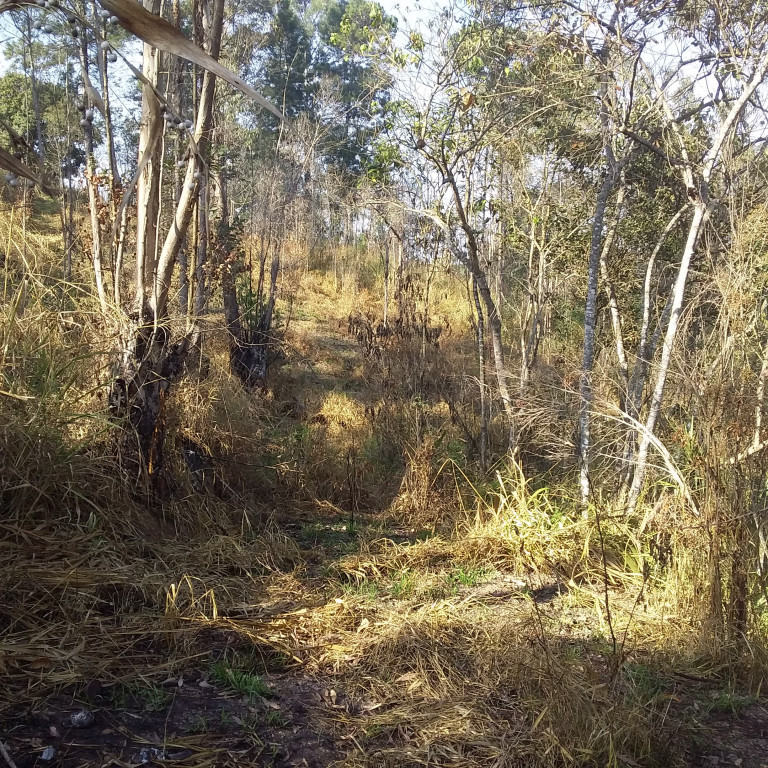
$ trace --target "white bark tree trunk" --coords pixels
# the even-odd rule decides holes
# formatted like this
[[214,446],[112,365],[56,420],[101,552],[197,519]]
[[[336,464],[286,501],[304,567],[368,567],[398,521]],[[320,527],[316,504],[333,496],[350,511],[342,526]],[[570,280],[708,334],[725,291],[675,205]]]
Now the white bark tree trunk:
[[714,169],[721,156],[724,145],[734,129],[746,105],[765,78],[768,71],[768,51],[759,60],[752,75],[720,124],[711,146],[704,158],[699,185],[695,183],[694,164],[690,161],[684,140],[664,94],[660,94],[664,108],[673,130],[678,134],[683,162],[682,174],[689,196],[694,197],[694,212],[680,266],[673,290],[671,313],[663,343],[662,354],[648,414],[640,442],[634,475],[628,499],[628,510],[633,511],[638,501],[645,479],[648,451],[654,436],[654,431],[660,411],[672,353],[678,332],[690,262],[696,247],[699,235],[711,210],[709,187]]

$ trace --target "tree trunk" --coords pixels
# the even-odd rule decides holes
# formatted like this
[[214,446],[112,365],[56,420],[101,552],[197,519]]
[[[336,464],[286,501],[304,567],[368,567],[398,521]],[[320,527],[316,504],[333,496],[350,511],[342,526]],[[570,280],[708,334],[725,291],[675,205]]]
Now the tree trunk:
[[627,398],[628,380],[628,365],[624,342],[620,311],[616,294],[608,269],[608,258],[612,249],[621,216],[626,190],[626,186],[623,182],[618,191],[615,206],[615,212],[606,234],[600,257],[600,271],[608,300],[619,368],[621,387],[619,394],[620,409],[623,410]]
[[699,235],[711,211],[709,192],[711,177],[716,164],[720,158],[725,144],[735,127],[745,107],[768,73],[768,52],[764,52],[748,81],[737,98],[732,102],[729,111],[722,120],[701,165],[700,181],[697,185],[693,164],[689,157],[686,142],[663,92],[660,92],[661,102],[672,129],[678,136],[682,161],[681,174],[688,194],[693,200],[694,212],[680,266],[672,294],[671,313],[665,336],[655,385],[638,452],[634,475],[627,502],[629,511],[634,511],[645,480],[649,447],[654,439],[654,431],[660,412],[671,357],[679,326],[690,261],[695,250]]
[[513,454],[517,446],[517,426],[513,403],[508,383],[508,374],[506,369],[501,320],[488,283],[486,274],[479,260],[479,247],[474,228],[470,224],[457,182],[452,172],[448,169],[442,168],[445,178],[450,186],[459,220],[467,241],[467,257],[459,255],[458,250],[453,246],[454,251],[469,269],[486,309],[498,387],[508,425],[508,450]]
[[384,246],[384,274],[383,278],[384,282],[384,293],[383,316],[383,326],[386,330],[388,326],[389,292],[390,251],[390,242],[389,233],[386,234]]
[[[152,308],[156,323],[160,322],[165,316],[173,269],[191,220],[194,198],[198,195],[200,174],[204,171],[201,162],[208,149],[212,117],[212,110],[215,91],[215,76],[206,70],[203,77],[202,91],[197,112],[194,134],[198,155],[190,154],[180,198],[169,230],[167,234],[158,260]],[[210,30],[210,55],[216,60],[219,56],[223,24],[223,0],[213,0],[213,5]]]
[[[150,495],[163,496],[168,491],[163,454],[165,427],[164,407],[172,384],[185,372],[187,355],[192,345],[194,333],[189,331],[179,342],[171,342],[167,318],[167,303],[173,269],[190,221],[198,188],[199,174],[210,128],[214,93],[215,76],[205,71],[201,97],[182,190],[155,269],[153,265],[152,222],[157,221],[155,203],[159,198],[159,175],[156,195],[153,175],[145,174],[145,187],[137,202],[137,220],[142,223],[143,256],[137,266],[136,305],[139,311],[134,321],[128,323],[123,338],[110,394],[110,409],[114,415],[127,421],[124,462],[134,469],[139,488]],[[145,170],[162,165],[161,143],[157,139],[162,130],[158,101],[152,89],[145,86],[142,110],[141,162]],[[210,33],[210,53],[215,59],[219,52],[223,20],[223,0],[213,0]],[[151,47],[146,53],[145,66],[156,80],[156,57]],[[144,310],[149,292],[151,296],[152,324]]]
[[488,419],[486,397],[485,347],[484,326],[484,318],[477,287],[477,282],[472,278],[472,292],[477,318],[477,343],[480,393],[480,429],[479,446],[481,471],[485,472],[487,468],[488,426]]
[[654,430],[660,413],[669,366],[682,312],[684,295],[690,263],[695,249],[699,234],[708,214],[708,209],[705,201],[698,201],[694,207],[694,213],[682,259],[673,290],[670,317],[663,343],[661,359],[647,417],[638,449],[634,475],[628,499],[628,509],[633,511],[637,503],[644,482],[649,448],[653,439]]
[[580,380],[579,454],[580,466],[580,485],[582,502],[586,504],[590,494],[590,455],[591,425],[590,420],[593,397],[591,378],[595,355],[595,334],[597,315],[597,294],[603,239],[603,227],[608,200],[616,181],[616,175],[613,168],[608,168],[597,197],[593,222],[588,263],[587,293],[585,309],[583,356]]
[[[92,247],[91,256],[94,269],[95,282],[102,314],[106,316],[108,307],[103,276],[102,259],[102,243],[99,216],[99,199],[94,154],[92,122],[86,118],[82,118],[85,137],[86,161],[86,182],[88,191],[89,211],[92,239]],[[88,88],[89,84],[87,42],[83,34],[79,48],[81,69],[85,86],[84,103],[86,108],[92,110],[95,106],[92,87]]]
[[641,327],[637,347],[636,358],[628,385],[625,407],[628,423],[623,460],[624,467],[622,475],[621,490],[619,496],[622,500],[626,498],[633,473],[632,463],[635,453],[637,434],[636,424],[639,417],[651,362],[655,354],[661,330],[668,321],[672,303],[671,293],[654,332],[650,336],[651,314],[651,284],[657,258],[670,233],[674,230],[683,214],[688,208],[687,202],[669,221],[657,241],[646,266],[643,290]]
[[[143,46],[142,73],[148,82],[142,85],[142,110],[138,149],[140,172],[136,188],[137,212],[135,298],[134,310],[140,321],[145,320],[148,295],[151,290],[157,246],[157,223],[160,200],[160,172],[162,158],[158,150],[164,128],[159,101],[155,93],[158,81],[159,51],[145,42]],[[160,9],[160,0],[144,0],[144,8],[157,15]]]

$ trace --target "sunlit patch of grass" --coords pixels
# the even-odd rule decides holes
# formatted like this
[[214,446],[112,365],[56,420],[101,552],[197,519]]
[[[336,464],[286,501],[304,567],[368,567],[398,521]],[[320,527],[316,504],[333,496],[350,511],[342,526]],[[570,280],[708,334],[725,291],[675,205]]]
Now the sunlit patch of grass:
[[225,663],[220,662],[213,665],[211,671],[212,678],[217,682],[229,688],[236,693],[251,697],[267,697],[273,695],[272,689],[255,673],[231,668]]
[[415,593],[416,587],[416,580],[414,574],[408,571],[403,571],[393,576],[390,586],[390,592],[392,596],[398,599],[403,599],[411,597]]
[[[647,700],[626,697],[610,683],[610,666],[590,663],[594,652],[576,654],[570,641],[557,639],[548,622],[540,626],[532,603],[523,601],[507,606],[487,606],[474,601],[445,599],[405,613],[390,602],[391,609],[378,608],[377,620],[346,636],[338,652],[354,660],[345,677],[347,689],[365,696],[369,710],[344,717],[347,725],[367,741],[377,740],[376,758],[361,759],[353,765],[370,767],[395,761],[406,744],[415,765],[438,753],[457,755],[457,766],[559,766],[566,755],[579,755],[578,764],[613,765],[611,755],[618,751],[641,764],[681,765],[670,745],[664,710],[647,707]],[[514,737],[514,752],[504,746]]]
[[379,583],[373,580],[364,579],[346,582],[342,582],[339,587],[341,594],[347,596],[359,598],[371,602],[373,602],[379,598],[381,591]]
[[446,575],[446,580],[449,584],[467,587],[471,587],[476,586],[486,580],[493,571],[493,570],[483,566],[460,566]]

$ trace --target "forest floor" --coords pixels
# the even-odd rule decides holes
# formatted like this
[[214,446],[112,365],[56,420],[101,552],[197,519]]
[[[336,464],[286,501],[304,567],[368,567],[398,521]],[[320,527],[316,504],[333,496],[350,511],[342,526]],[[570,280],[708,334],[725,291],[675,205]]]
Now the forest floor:
[[[253,531],[212,530],[201,540],[179,540],[164,520],[140,528],[134,542],[108,543],[96,527],[86,525],[57,542],[55,525],[40,524],[30,530],[0,520],[0,558],[7,556],[3,582],[9,602],[20,607],[0,641],[2,765],[67,767],[147,765],[210,766],[617,766],[768,766],[768,708],[762,699],[728,683],[727,663],[714,664],[692,651],[691,625],[641,581],[604,586],[585,575],[509,570],[491,533],[474,536],[409,526],[392,511],[392,498],[354,508],[359,492],[351,483],[347,509],[342,486],[331,501],[306,498],[288,473],[284,497],[242,511]],[[361,355],[330,302],[314,302],[315,313],[295,316],[282,381],[300,380],[271,439],[284,440],[309,422],[337,430],[342,443],[349,430],[340,403],[365,411],[367,392]],[[53,595],[59,607],[47,623],[45,601]],[[315,469],[317,483],[329,464]],[[351,456],[341,448],[337,465]]]

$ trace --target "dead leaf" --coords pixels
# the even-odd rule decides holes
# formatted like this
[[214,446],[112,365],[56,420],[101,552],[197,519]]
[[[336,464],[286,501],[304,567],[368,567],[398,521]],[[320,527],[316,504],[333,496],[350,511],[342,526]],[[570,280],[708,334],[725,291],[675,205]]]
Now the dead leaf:
[[128,31],[153,46],[197,64],[237,88],[254,101],[282,120],[284,116],[277,108],[243,80],[201,49],[186,37],[174,26],[160,17],[150,12],[135,0],[100,0],[100,5],[118,18],[120,24]]
[[50,669],[54,666],[54,661],[47,657],[38,657],[32,659],[27,662],[27,666],[29,669],[38,670]]
[[0,167],[12,172],[19,176],[26,178],[38,184],[43,191],[52,198],[55,194],[47,187],[39,176],[31,169],[0,146]]

